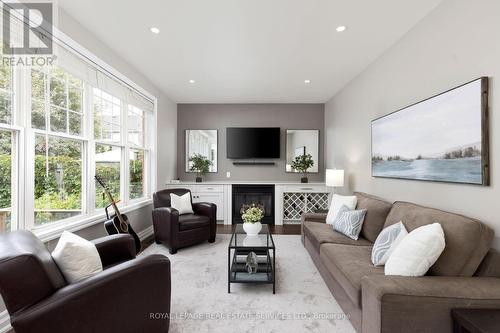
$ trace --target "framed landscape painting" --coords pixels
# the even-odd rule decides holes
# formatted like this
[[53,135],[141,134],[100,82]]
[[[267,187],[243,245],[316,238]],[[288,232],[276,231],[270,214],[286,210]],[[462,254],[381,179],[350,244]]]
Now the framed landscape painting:
[[489,185],[488,92],[488,77],[483,77],[475,80],[372,121],[372,176],[380,177],[485,185]]

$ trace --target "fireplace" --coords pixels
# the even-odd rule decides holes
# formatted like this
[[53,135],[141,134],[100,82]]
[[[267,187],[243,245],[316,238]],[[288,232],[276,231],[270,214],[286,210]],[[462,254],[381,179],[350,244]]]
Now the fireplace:
[[264,206],[264,217],[261,222],[264,224],[274,225],[275,210],[275,189],[274,185],[256,184],[249,185],[245,184],[234,184],[232,187],[232,218],[233,224],[239,223],[243,223],[240,211],[243,205],[258,204]]

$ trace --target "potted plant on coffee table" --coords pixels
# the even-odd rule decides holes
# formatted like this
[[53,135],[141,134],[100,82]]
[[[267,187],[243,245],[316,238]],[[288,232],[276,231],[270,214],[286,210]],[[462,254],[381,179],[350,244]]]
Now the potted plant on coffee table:
[[264,216],[264,211],[261,205],[251,204],[253,205],[246,205],[242,208],[240,212],[242,213],[242,218],[244,222],[243,227],[248,236],[255,236],[259,233],[262,228],[261,220]]
[[307,170],[313,166],[314,162],[311,155],[309,154],[302,154],[304,155],[296,156],[295,158],[292,162],[291,166],[293,170],[303,173],[303,177],[301,179],[301,183],[308,183]]
[[202,176],[209,172],[209,169],[212,164],[212,162],[205,156],[201,154],[194,154],[189,158],[189,162],[193,163],[192,164],[190,168],[190,171],[195,172],[197,173],[196,182],[202,182]]

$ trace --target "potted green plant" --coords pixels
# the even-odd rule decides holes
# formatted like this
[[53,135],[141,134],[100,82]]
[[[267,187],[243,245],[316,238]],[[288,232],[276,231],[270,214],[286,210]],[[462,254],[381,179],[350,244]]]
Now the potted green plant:
[[309,154],[302,154],[304,155],[296,156],[295,158],[292,162],[291,166],[293,170],[303,173],[303,177],[301,179],[301,183],[308,183],[307,170],[313,166],[314,162],[311,155]]
[[196,182],[202,182],[202,176],[209,172],[209,169],[212,164],[212,162],[205,156],[201,154],[194,154],[189,158],[189,162],[191,162],[192,163],[190,169],[190,171],[195,172],[197,173]]
[[259,233],[262,228],[261,220],[264,216],[264,211],[262,205],[251,204],[253,205],[244,205],[239,213],[242,213],[242,218],[244,222],[243,227],[248,236],[255,236]]

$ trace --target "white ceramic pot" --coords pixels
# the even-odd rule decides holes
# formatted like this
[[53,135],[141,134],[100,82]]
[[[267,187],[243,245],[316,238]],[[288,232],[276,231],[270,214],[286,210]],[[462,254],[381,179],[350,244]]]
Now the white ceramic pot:
[[243,228],[248,236],[256,236],[260,232],[262,228],[262,224],[259,222],[255,222],[257,223],[243,223]]

